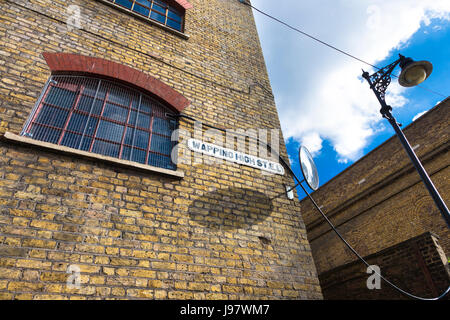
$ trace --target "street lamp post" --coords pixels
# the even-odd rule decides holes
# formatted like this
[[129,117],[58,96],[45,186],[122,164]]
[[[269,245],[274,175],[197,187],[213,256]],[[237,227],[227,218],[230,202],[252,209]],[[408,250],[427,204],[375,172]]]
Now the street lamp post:
[[399,54],[399,59],[371,75],[363,70],[363,78],[365,78],[376,96],[381,106],[380,112],[383,117],[387,119],[395,131],[412,162],[446,222],[450,229],[450,216],[448,208],[431,180],[417,156],[407,140],[395,118],[391,113],[392,109],[385,101],[385,93],[387,88],[391,81],[391,74],[397,65],[400,65],[402,71],[399,77],[399,82],[401,86],[409,87],[417,85],[424,81],[429,76],[432,71],[432,67],[431,63],[424,61],[416,62]]

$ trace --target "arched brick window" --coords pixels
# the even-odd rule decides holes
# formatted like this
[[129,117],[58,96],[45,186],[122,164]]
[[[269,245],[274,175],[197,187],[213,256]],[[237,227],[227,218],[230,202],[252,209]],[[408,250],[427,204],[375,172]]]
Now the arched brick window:
[[[181,110],[188,102],[181,99],[179,94],[157,80],[151,77],[157,96],[135,87],[150,84],[138,81],[139,76],[150,77],[130,68],[122,69],[129,71],[128,76],[116,74],[116,81],[99,75],[114,74],[118,64],[101,59],[65,54],[44,54],[54,74],[49,79],[34,109],[24,127],[22,135],[42,141],[117,158],[168,169],[176,169],[171,159],[171,152],[175,142],[171,142],[171,135],[177,124],[173,118],[167,117],[167,113],[174,113],[176,109]],[[158,94],[176,104],[170,107],[158,99]],[[66,62],[70,62],[71,72],[63,71]],[[137,81],[129,81],[130,86],[122,82],[127,76]],[[103,67],[97,70],[92,66],[100,62]]]

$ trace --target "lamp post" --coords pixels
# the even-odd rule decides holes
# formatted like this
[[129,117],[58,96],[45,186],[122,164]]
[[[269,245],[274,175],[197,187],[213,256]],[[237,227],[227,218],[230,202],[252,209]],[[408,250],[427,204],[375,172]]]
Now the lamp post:
[[392,108],[385,102],[385,93],[387,88],[391,81],[391,74],[397,65],[400,65],[402,71],[399,77],[399,84],[405,87],[411,87],[419,84],[428,78],[432,71],[432,64],[426,61],[414,61],[399,54],[399,59],[371,75],[363,70],[362,76],[366,79],[377,98],[381,106],[380,112],[383,117],[387,119],[395,131],[402,144],[425,185],[450,229],[450,214],[448,209],[442,198],[409,143],[391,112]]

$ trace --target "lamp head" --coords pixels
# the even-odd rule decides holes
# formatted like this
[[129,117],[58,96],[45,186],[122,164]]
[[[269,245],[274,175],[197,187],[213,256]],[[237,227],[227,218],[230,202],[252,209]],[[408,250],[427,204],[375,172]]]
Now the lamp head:
[[415,61],[410,58],[406,58],[401,56],[400,66],[402,70],[398,80],[400,85],[406,87],[410,87],[415,86],[421,83],[427,79],[431,73],[433,69],[433,67],[431,63],[427,61]]

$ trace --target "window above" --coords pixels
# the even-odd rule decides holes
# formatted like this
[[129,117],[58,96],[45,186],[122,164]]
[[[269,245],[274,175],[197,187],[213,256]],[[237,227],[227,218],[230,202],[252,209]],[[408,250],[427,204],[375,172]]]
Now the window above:
[[171,1],[153,0],[105,0],[112,3],[113,3],[140,15],[150,19],[158,22],[162,24],[178,31],[183,32],[184,26],[184,9],[178,8],[177,9],[174,5],[170,5]]
[[171,158],[171,152],[176,142],[171,141],[172,132],[176,129],[176,121],[166,117],[166,112],[173,113],[161,103],[139,91],[114,82],[93,77],[56,75],[50,78],[39,99],[23,130],[22,135],[37,140],[81,150],[167,169],[175,170],[176,167]]

